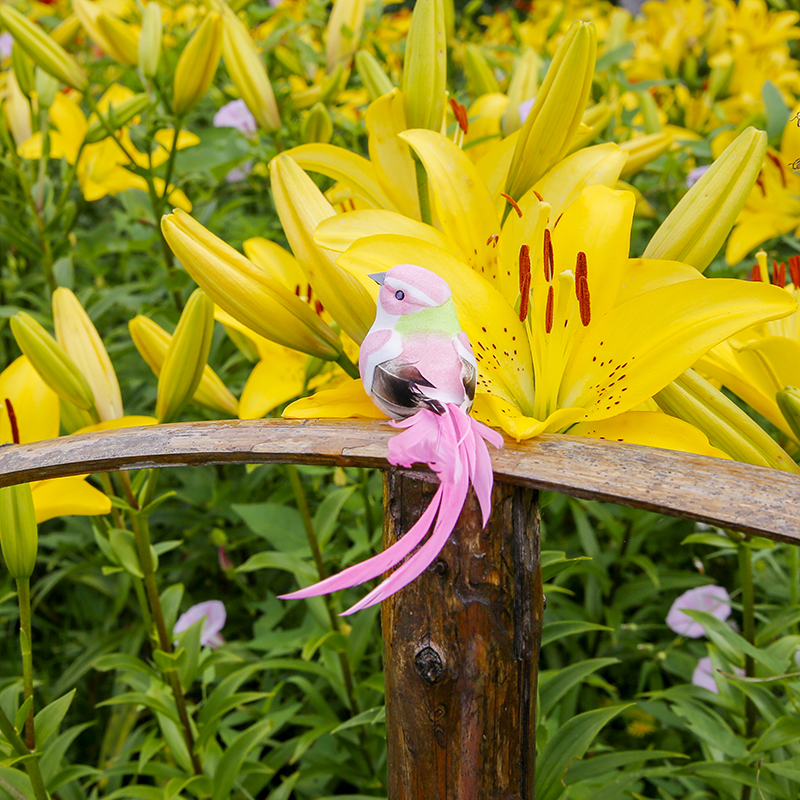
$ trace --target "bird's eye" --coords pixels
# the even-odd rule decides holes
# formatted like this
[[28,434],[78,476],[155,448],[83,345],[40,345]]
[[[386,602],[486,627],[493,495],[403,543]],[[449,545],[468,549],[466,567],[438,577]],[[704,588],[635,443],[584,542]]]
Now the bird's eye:
[[395,292],[395,298],[398,300],[402,301],[404,298],[404,292],[401,290],[399,290]]

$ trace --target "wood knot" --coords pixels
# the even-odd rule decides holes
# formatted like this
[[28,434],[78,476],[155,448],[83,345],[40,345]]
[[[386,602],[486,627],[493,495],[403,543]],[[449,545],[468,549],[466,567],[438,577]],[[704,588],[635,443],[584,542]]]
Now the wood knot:
[[418,673],[425,682],[429,684],[435,684],[439,682],[444,675],[446,668],[445,662],[441,654],[435,649],[428,645],[420,649],[416,654],[414,660],[415,667]]

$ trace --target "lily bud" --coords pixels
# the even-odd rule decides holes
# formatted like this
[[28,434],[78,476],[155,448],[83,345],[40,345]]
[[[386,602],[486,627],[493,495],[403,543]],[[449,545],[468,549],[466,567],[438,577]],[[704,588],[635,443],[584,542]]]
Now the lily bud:
[[14,70],[9,70],[6,74],[6,98],[4,106],[6,119],[14,141],[18,146],[29,139],[32,133],[32,119],[30,103],[20,88]]
[[519,134],[506,181],[506,193],[517,200],[558,160],[565,155],[583,117],[593,78],[597,44],[594,24],[576,20],[565,35],[551,63],[535,102]]
[[[145,93],[139,93],[117,104],[111,105],[105,115],[106,120],[110,128],[115,131],[127,124],[150,105],[150,97]],[[109,134],[107,129],[98,118],[94,117],[91,121],[84,139],[85,144],[96,143],[106,138]]]
[[735,62],[732,58],[726,66],[717,66],[712,68],[708,80],[708,95],[712,101],[726,93],[735,68]]
[[80,409],[62,398],[59,398],[60,416],[61,426],[67,434],[73,433],[81,429],[96,423],[96,421],[87,410]]
[[487,62],[479,46],[472,44],[466,44],[464,58],[464,67],[468,85],[474,97],[479,97],[486,94],[498,93],[500,91],[498,83],[491,68]]
[[206,229],[186,213],[178,210],[162,219],[162,230],[166,240],[180,262],[215,303],[254,332],[280,344],[328,360],[336,360],[341,356],[342,348],[338,336],[309,306],[286,287],[273,280],[249,260]]
[[786,421],[797,439],[800,440],[800,389],[792,386],[787,386],[784,390],[780,391],[776,394],[776,401]]
[[59,45],[63,46],[73,40],[78,33],[81,27],[80,21],[76,14],[68,14],[50,33],[50,38]]
[[223,53],[228,74],[241,96],[261,127],[267,132],[280,129],[281,121],[273,90],[266,69],[265,63],[246,27],[227,5],[224,10],[223,27]]
[[314,231],[323,220],[336,215],[334,210],[308,175],[289,156],[279,155],[270,162],[270,176],[274,202],[285,233],[294,254],[320,301],[333,318],[354,341],[361,342],[372,324],[375,312],[375,303],[365,286],[355,277],[338,266],[336,254],[318,247],[313,239]]
[[326,55],[327,71],[331,72],[340,64],[347,64],[358,47],[361,38],[366,7],[366,0],[334,0],[326,32]]
[[38,547],[38,532],[30,484],[22,484],[0,488],[0,545],[6,566],[12,577],[16,579],[29,578],[34,571]]
[[12,46],[11,67],[14,72],[19,87],[23,94],[29,98],[34,88],[34,69],[32,61],[16,42]]
[[102,421],[116,419],[123,416],[124,412],[119,384],[113,367],[102,340],[88,315],[73,292],[66,288],[60,287],[54,291],[52,300],[56,340],[86,379],[93,394],[95,406]]
[[519,107],[522,102],[535,98],[539,87],[539,73],[542,62],[538,54],[530,46],[525,46],[521,55],[517,60],[513,69],[507,93],[509,101],[502,120],[502,128],[505,136],[509,136],[521,127],[522,123],[519,113]]
[[53,104],[58,88],[58,80],[37,66],[35,73],[35,89],[37,94],[39,107],[40,110],[48,109]]
[[689,190],[658,229],[645,250],[644,258],[672,260],[688,263],[703,272],[717,254],[747,199],[759,174],[767,146],[767,133],[749,126],[733,141],[700,179]]
[[377,60],[372,54],[365,50],[359,50],[355,56],[355,66],[363,84],[373,101],[394,89],[394,85]]
[[326,143],[330,142],[333,132],[333,124],[326,106],[321,103],[317,103],[311,108],[303,122],[301,132],[302,141],[305,143]]
[[200,289],[196,289],[190,297],[183,311],[171,341],[159,376],[156,415],[160,423],[173,421],[193,395],[199,384],[206,366],[214,328],[213,301]]
[[568,153],[572,154],[589,145],[603,132],[614,115],[615,109],[613,105],[604,100],[586,109],[579,127],[568,149]]
[[658,112],[658,107],[652,94],[648,91],[639,92],[640,110],[642,114],[644,130],[646,134],[656,134],[662,132],[662,127]]
[[144,11],[141,30],[138,43],[138,53],[139,65],[143,75],[150,78],[156,75],[161,52],[163,34],[162,27],[162,14],[160,5],[156,0],[152,0],[146,6]]
[[[139,315],[129,322],[129,331],[135,346],[155,375],[159,377],[173,337],[155,322],[144,316]],[[238,413],[238,401],[210,366],[206,365],[192,400],[198,404],[212,409],[224,414],[235,417]]]
[[18,312],[10,321],[11,330],[20,348],[44,382],[61,397],[81,409],[94,410],[94,399],[88,383],[78,368],[69,356],[49,333],[26,312]]
[[35,64],[62,82],[81,92],[85,91],[88,85],[87,75],[68,53],[37,25],[10,5],[3,2],[0,6],[0,22],[11,34]]
[[623,179],[635,174],[645,166],[666,151],[672,142],[672,135],[663,132],[645,135],[619,143],[620,148],[627,153],[629,157],[622,174]]
[[440,131],[445,110],[446,72],[446,36],[443,0],[416,0],[406,41],[402,85],[406,122],[409,129],[420,128]]
[[131,28],[115,15],[104,11],[97,16],[96,25],[105,40],[109,55],[121,65],[134,67],[138,65],[138,38]]
[[173,112],[180,118],[197,105],[206,93],[214,77],[222,52],[222,20],[219,14],[211,11],[192,36],[181,54],[175,71],[173,95]]
[[800,473],[800,468],[775,440],[734,403],[690,368],[669,385],[655,395],[654,400],[664,412],[690,423],[701,430],[708,438],[710,443],[730,455],[733,459],[747,463]]

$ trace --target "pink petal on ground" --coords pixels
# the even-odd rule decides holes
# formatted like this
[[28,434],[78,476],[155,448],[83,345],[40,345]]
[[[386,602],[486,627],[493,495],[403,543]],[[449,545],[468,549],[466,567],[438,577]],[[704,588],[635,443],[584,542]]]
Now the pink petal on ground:
[[428,506],[412,528],[397,542],[382,552],[361,563],[352,566],[335,575],[305,588],[289,594],[279,596],[279,599],[300,599],[316,596],[351,587],[374,578],[396,565],[411,552],[424,538],[432,525],[435,515],[441,504],[443,489],[441,484]]
[[698,610],[708,612],[718,619],[724,621],[731,614],[730,598],[727,590],[723,587],[715,585],[707,585],[686,591],[673,602],[666,618],[666,625],[676,633],[691,638],[699,638],[705,635],[703,626],[685,614],[684,610]]
[[[192,606],[178,618],[172,633],[177,634],[186,630],[193,624],[202,619],[204,620],[201,636],[201,644],[212,648],[219,645],[215,643],[219,633],[226,623],[226,610],[224,604],[217,600],[210,600]],[[220,643],[224,643],[223,639]]]

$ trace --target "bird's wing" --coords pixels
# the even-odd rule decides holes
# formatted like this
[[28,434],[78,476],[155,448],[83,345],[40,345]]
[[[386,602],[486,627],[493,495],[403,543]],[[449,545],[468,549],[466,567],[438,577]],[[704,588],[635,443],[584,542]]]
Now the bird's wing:
[[444,413],[444,406],[437,400],[427,397],[421,389],[428,388],[436,388],[421,373],[415,364],[404,363],[401,359],[392,359],[376,366],[374,371],[371,390],[373,399],[381,410],[395,418],[404,418],[412,415],[422,408],[427,408],[438,414]]
[[[465,332],[461,331],[456,338],[456,348],[462,362],[462,380],[466,396],[468,398],[470,409],[474,398],[476,389],[478,369],[477,371],[477,363],[470,342]],[[469,408],[465,409],[468,414]]]

